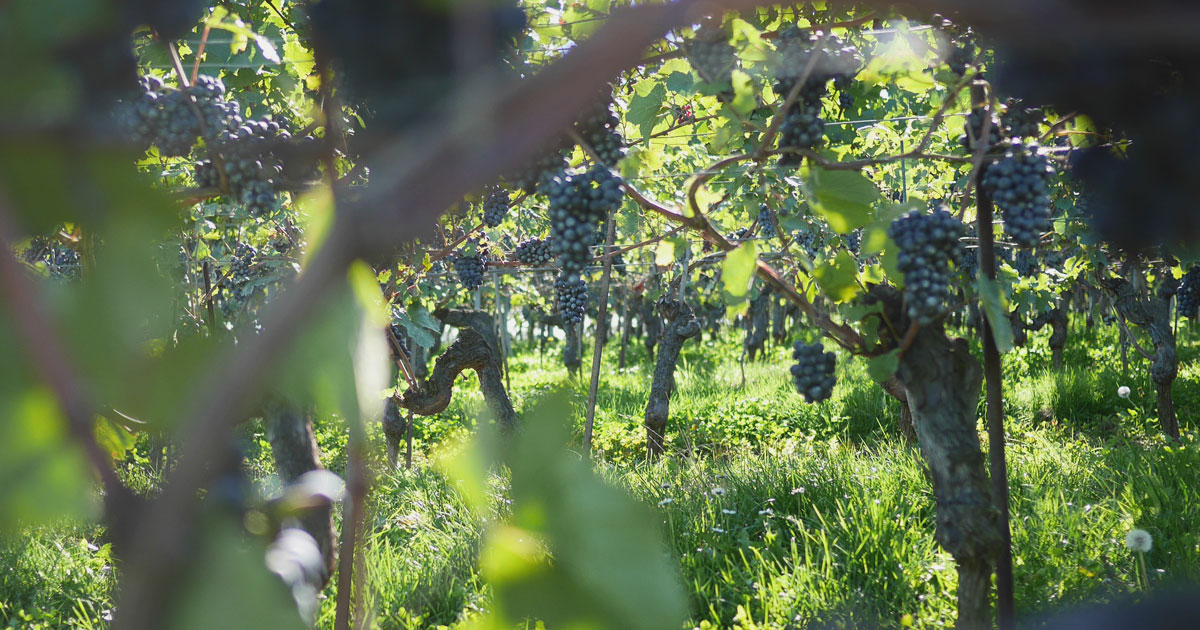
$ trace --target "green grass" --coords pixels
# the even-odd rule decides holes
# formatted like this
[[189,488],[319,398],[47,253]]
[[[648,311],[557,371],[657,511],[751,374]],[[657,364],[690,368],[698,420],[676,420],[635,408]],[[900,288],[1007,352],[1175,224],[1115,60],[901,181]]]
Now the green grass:
[[[627,369],[616,372],[616,343],[606,348],[595,435],[600,474],[661,514],[665,540],[691,598],[690,628],[897,627],[909,617],[917,628],[945,627],[954,620],[955,563],[933,540],[933,497],[917,450],[899,441],[896,404],[871,383],[861,361],[839,361],[839,383],[830,401],[809,406],[789,387],[787,348],[770,348],[766,362],[746,363],[744,387],[736,340],[711,342],[689,344],[682,355],[669,430],[670,456],[652,465],[640,461],[645,438],[641,422],[652,365],[641,344],[633,346]],[[1154,534],[1154,549],[1147,555],[1152,589],[1200,578],[1200,447],[1191,435],[1200,396],[1195,344],[1180,342],[1182,365],[1174,396],[1186,436],[1182,445],[1168,445],[1158,434],[1153,390],[1140,357],[1123,373],[1114,333],[1074,331],[1064,371],[1051,370],[1043,332],[1004,358],[1013,544],[1019,614],[1029,619],[1064,606],[1136,592],[1135,559],[1123,546],[1124,533],[1137,526]],[[434,471],[433,458],[470,435],[483,404],[473,375],[465,377],[450,407],[438,416],[418,420],[416,470],[380,474],[372,494],[366,544],[367,596],[378,628],[453,627],[487,608],[489,594],[476,562],[486,521],[506,516],[505,481],[494,479],[491,513],[474,514],[453,484]],[[115,580],[109,551],[95,525],[63,525],[0,540],[0,620],[12,627],[102,627],[112,605]],[[521,410],[549,388],[566,380],[582,402],[587,384],[570,380],[552,346],[544,358],[525,350],[510,359],[514,404]],[[332,419],[317,426],[326,463],[336,471],[344,467],[345,430]],[[244,431],[252,472],[270,475],[269,451],[258,426]],[[143,487],[158,479],[135,460],[126,472]],[[332,588],[319,613],[319,627],[333,626]],[[1129,400],[1116,396],[1121,384],[1134,389]],[[371,438],[381,452],[381,438],[375,430]]]

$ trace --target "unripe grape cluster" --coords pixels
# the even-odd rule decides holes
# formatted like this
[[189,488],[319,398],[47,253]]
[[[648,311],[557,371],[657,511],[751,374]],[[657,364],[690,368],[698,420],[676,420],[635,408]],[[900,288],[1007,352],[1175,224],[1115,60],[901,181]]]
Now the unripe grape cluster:
[[548,239],[531,238],[520,243],[516,248],[514,252],[514,256],[518,262],[526,265],[537,266],[545,266],[551,264],[555,259],[555,253],[552,242]]
[[1195,266],[1188,270],[1182,279],[1176,294],[1178,312],[1180,316],[1196,319],[1200,313],[1200,266]]
[[474,243],[457,251],[454,258],[454,270],[461,284],[470,291],[476,289],[483,285],[483,277],[487,264],[486,258],[478,244]]
[[803,342],[794,343],[793,358],[796,362],[790,369],[793,379],[793,383],[799,393],[803,395],[808,403],[818,402],[829,399],[836,383],[835,369],[836,365],[836,356],[831,352],[825,352],[822,343],[807,344]]
[[504,189],[500,187],[494,187],[488,193],[483,204],[483,224],[488,227],[493,228],[499,226],[508,212],[510,201],[509,193]]
[[573,324],[582,321],[588,299],[587,283],[581,278],[569,276],[564,272],[559,275],[554,282],[555,294],[555,305],[557,313],[565,322]]
[[1051,202],[1049,194],[1049,181],[1054,172],[1053,166],[1036,143],[1027,144],[1014,140],[1006,151],[1004,158],[988,166],[982,178],[981,185],[1003,211],[1005,233],[1021,247],[1032,247],[1038,244],[1042,233],[1051,228]]
[[950,261],[960,259],[961,244],[959,240],[965,232],[965,226],[945,209],[939,209],[927,215],[914,210],[893,221],[887,232],[898,248],[898,269],[906,275],[904,291],[908,316],[921,325],[928,325],[946,312],[950,286]]
[[550,179],[545,188],[549,201],[549,209],[552,231],[552,242],[563,273],[569,280],[577,280],[591,258],[590,247],[598,241],[600,223],[609,212],[619,207],[623,197],[620,179],[608,168],[597,165],[585,172],[576,174],[562,173]]

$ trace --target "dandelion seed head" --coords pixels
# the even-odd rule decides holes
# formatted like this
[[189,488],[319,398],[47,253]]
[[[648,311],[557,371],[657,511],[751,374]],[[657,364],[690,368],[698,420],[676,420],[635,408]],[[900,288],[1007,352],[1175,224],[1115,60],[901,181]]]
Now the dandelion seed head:
[[1133,551],[1144,553],[1148,552],[1152,549],[1153,539],[1150,533],[1142,529],[1133,529],[1125,536],[1125,546],[1129,549]]
[[1131,393],[1131,389],[1127,386],[1120,386],[1117,392],[1119,397],[1124,399],[1128,399]]

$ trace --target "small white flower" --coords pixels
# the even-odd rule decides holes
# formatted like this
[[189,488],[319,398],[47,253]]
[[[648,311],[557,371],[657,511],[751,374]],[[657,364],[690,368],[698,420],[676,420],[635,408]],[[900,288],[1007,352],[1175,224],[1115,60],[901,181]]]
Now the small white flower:
[[766,516],[770,516],[774,514],[773,510],[769,508],[766,509],[762,510],[761,510],[757,513],[760,515]]
[[736,515],[736,510],[728,509],[722,509],[722,513],[728,515]]
[[1151,551],[1153,540],[1151,534],[1145,530],[1139,529],[1133,529],[1125,536],[1125,546],[1131,550],[1143,553]]
[[722,487],[718,486],[711,489],[712,494],[718,496],[722,496],[726,494],[726,489]]
[[663,507],[672,503],[673,499],[669,497],[663,499],[657,504],[659,507]]
[[715,533],[721,534],[725,533],[725,529],[718,527],[713,527],[712,530]]
[[803,487],[792,488],[791,493],[792,495],[805,493],[805,488]]
[[1131,393],[1131,389],[1127,386],[1120,386],[1117,393],[1119,397],[1124,399],[1128,399]]

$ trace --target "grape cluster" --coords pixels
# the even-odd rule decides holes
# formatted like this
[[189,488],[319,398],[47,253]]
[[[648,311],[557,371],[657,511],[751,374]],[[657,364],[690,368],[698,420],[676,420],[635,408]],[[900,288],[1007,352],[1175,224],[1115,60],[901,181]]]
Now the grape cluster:
[[1045,117],[1043,111],[1039,108],[1026,107],[1020,99],[1010,99],[1006,104],[1006,109],[999,119],[1001,125],[1007,137],[1033,137],[1039,135],[1040,126]]
[[965,232],[965,226],[945,209],[939,209],[928,215],[914,210],[893,221],[889,228],[888,234],[898,247],[898,269],[905,274],[905,296],[908,316],[921,325],[927,325],[945,313],[950,286],[949,262],[961,258],[961,245],[959,240]]
[[568,279],[577,280],[586,265],[591,259],[590,246],[596,243],[599,237],[599,225],[608,213],[621,205],[622,193],[620,179],[608,168],[598,165],[585,172],[576,174],[560,173],[549,180],[545,188],[549,201],[549,209],[552,231],[552,243],[563,273]]
[[505,179],[515,188],[531,195],[538,190],[539,185],[551,179],[554,175],[567,168],[568,164],[566,155],[567,147],[560,139],[551,147],[544,150],[528,162],[506,175]]
[[1200,266],[1195,266],[1188,270],[1182,279],[1176,294],[1177,302],[1177,310],[1180,316],[1196,319],[1200,313]]
[[577,276],[571,276],[564,272],[559,275],[554,282],[555,294],[555,305],[557,313],[565,322],[574,324],[582,321],[588,299],[587,283]]
[[793,231],[792,236],[794,242],[801,247],[810,258],[816,258],[821,251],[823,246],[821,236],[818,232],[815,227],[810,226],[809,229]]
[[775,238],[777,234],[775,222],[775,213],[765,204],[761,205],[757,221],[760,231],[761,236],[768,239]]
[[863,58],[859,50],[833,34],[825,35],[820,31],[808,31],[794,26],[781,31],[778,40],[778,65],[775,72],[777,93],[784,95],[789,93],[812,62],[812,67],[802,88],[800,102],[808,108],[820,111],[822,97],[826,94],[829,81],[836,81],[838,89],[844,91],[862,66]]
[[474,243],[457,251],[453,261],[456,274],[461,284],[470,291],[476,289],[483,285],[483,275],[487,265],[486,259],[478,245]]
[[853,78],[849,76],[837,76],[833,82],[834,87],[838,92],[838,105],[844,114],[848,110],[854,105],[854,96],[848,92],[853,83]]
[[793,379],[793,383],[799,393],[803,395],[808,403],[819,402],[830,398],[836,381],[835,373],[836,357],[832,352],[825,352],[822,343],[807,344],[803,342],[794,343],[793,358],[797,361],[790,369]]
[[1037,275],[1038,265],[1038,258],[1032,251],[1023,249],[1016,253],[1011,264],[1020,277],[1030,277]]
[[619,118],[613,110],[613,101],[610,87],[607,94],[593,102],[576,123],[576,128],[581,138],[592,149],[603,166],[614,167],[624,156],[624,141],[619,130]]
[[553,262],[555,257],[552,241],[535,238],[531,238],[520,243],[515,250],[514,256],[521,264],[536,266],[546,266]]
[[[977,247],[968,247],[961,245],[955,252],[953,260],[955,265],[968,282],[974,282],[977,278],[979,266],[978,250]],[[964,236],[970,238],[976,238],[976,231],[973,225],[966,230]]]
[[[819,146],[824,140],[825,121],[815,113],[793,107],[786,115],[779,131],[779,149],[798,148],[809,149]],[[801,162],[801,155],[794,153],[789,153],[781,156],[780,163],[784,165],[795,165]]]
[[750,236],[750,229],[746,227],[740,227],[734,232],[728,233],[725,235],[726,239],[736,243],[746,239]]
[[1020,247],[1033,247],[1039,242],[1041,234],[1050,228],[1051,218],[1050,198],[1048,190],[1049,178],[1054,172],[1054,168],[1035,142],[1026,144],[1014,140],[1007,150],[1003,159],[987,167],[981,182],[983,189],[991,195],[994,202],[1004,210],[1004,230]]
[[[967,117],[964,127],[964,135],[960,138],[961,143],[967,150],[974,151],[979,147],[979,143],[983,136],[985,122],[988,118],[988,110],[984,108],[973,108]],[[1000,134],[999,123],[992,115],[991,123],[988,127],[988,145],[994,145]]]
[[[862,64],[862,57],[858,50],[835,35],[824,36],[820,31],[808,31],[792,27],[781,32],[779,39],[779,62],[776,71],[775,91],[782,95],[788,95],[808,69],[808,73],[800,92],[800,97],[784,114],[784,120],[779,132],[779,148],[814,148],[824,141],[825,123],[819,115],[829,82],[833,81],[840,93],[839,104],[844,110],[853,104],[847,92],[853,78]],[[802,162],[798,154],[785,154],[779,162],[784,165],[794,165]]]
[[975,44],[974,37],[967,35],[951,43],[951,48],[947,57],[947,63],[952,73],[959,77],[965,76],[967,68],[976,62]]
[[[227,176],[228,190],[236,201],[244,204],[251,215],[256,216],[270,213],[277,204],[276,186],[283,174],[307,178],[315,176],[317,164],[314,148],[317,143],[314,137],[294,138],[285,126],[266,118],[258,120],[243,118],[238,102],[227,99],[225,86],[219,79],[200,75],[194,84],[183,89],[167,88],[158,78],[146,77],[141,80],[141,93],[119,110],[117,121],[120,129],[137,144],[157,146],[160,154],[167,157],[187,156],[199,138],[203,138],[212,158],[196,162],[194,177],[199,187],[223,187],[217,162]],[[279,156],[282,152],[290,156],[286,166]]]
[[732,81],[732,72],[737,64],[736,50],[728,41],[728,36],[717,20],[712,20],[701,26],[695,37],[686,44],[685,51],[688,61],[705,82],[730,86]]
[[78,275],[81,259],[79,253],[73,249],[59,244],[53,240],[42,236],[36,236],[31,239],[29,244],[22,254],[22,258],[29,264],[41,263],[53,274],[57,276],[72,278]]
[[508,192],[504,189],[500,187],[495,187],[490,190],[483,204],[483,224],[488,227],[494,228],[500,225],[509,210],[510,197]]
[[234,254],[230,261],[229,273],[234,284],[239,286],[248,283],[253,273],[255,250],[247,244],[240,243],[236,246]]
[[843,240],[848,250],[854,255],[858,255],[861,249],[861,245],[862,229],[860,228],[844,235]]
[[280,143],[291,139],[291,134],[276,121],[266,119],[262,120],[240,120],[241,124],[236,127],[218,132],[212,146],[222,158],[230,189],[238,201],[246,205],[248,211],[253,217],[268,214],[275,208],[277,199],[274,184],[283,173],[283,164],[274,154],[274,148]]

